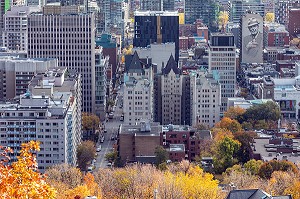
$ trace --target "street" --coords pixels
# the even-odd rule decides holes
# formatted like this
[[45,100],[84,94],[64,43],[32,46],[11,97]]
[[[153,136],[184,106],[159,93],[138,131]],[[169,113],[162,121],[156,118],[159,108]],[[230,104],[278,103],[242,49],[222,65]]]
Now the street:
[[116,139],[112,140],[111,138],[116,136],[119,126],[122,122],[120,120],[123,111],[120,107],[121,102],[122,104],[122,96],[123,98],[122,91],[122,87],[118,92],[117,98],[115,106],[114,117],[113,119],[109,119],[108,122],[105,122],[105,128],[108,132],[103,134],[105,138],[103,143],[100,143],[100,139],[97,144],[97,149],[101,144],[101,151],[96,153],[99,155],[97,156],[95,166],[95,170],[99,169],[100,168],[107,168],[108,166],[107,167],[108,162],[105,159],[105,154],[106,154],[113,151],[113,146],[116,141]]

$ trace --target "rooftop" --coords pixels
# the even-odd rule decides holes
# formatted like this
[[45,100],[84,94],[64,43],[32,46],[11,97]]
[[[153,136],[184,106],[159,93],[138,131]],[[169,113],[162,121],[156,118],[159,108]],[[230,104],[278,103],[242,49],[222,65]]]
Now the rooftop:
[[162,131],[162,126],[157,122],[155,122],[147,123],[146,126],[143,126],[142,121],[141,123],[134,125],[122,124],[120,130],[120,134],[134,134],[137,136],[160,136],[160,134]]
[[135,11],[134,15],[137,16],[178,16],[178,12],[176,11]]
[[[279,144],[280,145],[269,144],[269,140],[274,138],[256,138],[258,139],[254,139],[254,142],[252,146],[251,146],[254,151],[255,148],[254,154],[260,154],[261,159],[264,161],[269,161],[274,159],[275,158],[278,160],[287,160],[295,163],[300,161],[300,144],[299,146],[300,139],[293,139],[293,144],[288,146],[287,145]],[[280,148],[290,148],[291,151],[294,151],[292,152],[281,152],[277,150],[278,146]]]

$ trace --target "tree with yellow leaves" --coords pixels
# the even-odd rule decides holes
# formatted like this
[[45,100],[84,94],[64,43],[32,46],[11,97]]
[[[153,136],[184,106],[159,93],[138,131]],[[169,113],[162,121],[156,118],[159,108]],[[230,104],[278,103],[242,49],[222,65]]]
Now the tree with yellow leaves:
[[225,32],[225,28],[228,22],[229,18],[228,12],[224,11],[222,11],[219,13],[218,20],[219,26],[220,26],[222,31]]
[[275,16],[275,14],[273,13],[266,13],[265,17],[265,21],[270,23],[273,22],[274,22]]
[[87,131],[88,130],[94,130],[94,131],[98,129],[99,127],[100,120],[98,116],[94,114],[90,113],[88,113],[84,112],[83,114],[82,112],[82,122],[83,130]]
[[[20,155],[17,162],[12,163],[12,165],[6,165],[1,159],[0,164],[0,194],[1,198],[18,199],[54,199],[56,195],[56,191],[45,182],[46,177],[37,171],[38,166],[35,155],[31,152],[36,152],[40,150],[39,143],[37,142],[31,141],[28,143],[23,143]],[[6,155],[13,151],[9,150],[9,149],[4,151],[0,156],[4,157],[4,159],[10,158]]]

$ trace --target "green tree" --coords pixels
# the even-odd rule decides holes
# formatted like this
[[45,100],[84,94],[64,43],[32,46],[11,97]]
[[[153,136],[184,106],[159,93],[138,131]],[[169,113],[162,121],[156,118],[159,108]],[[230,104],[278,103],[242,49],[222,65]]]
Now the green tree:
[[261,166],[262,166],[263,162],[260,160],[259,160],[252,159],[250,160],[244,164],[244,167],[246,170],[247,171],[251,174],[253,175],[257,175]]
[[238,151],[241,145],[242,144],[238,141],[226,136],[216,144],[216,153],[214,157],[214,164],[216,167],[216,172],[220,173],[224,172],[227,168],[233,166],[237,161],[235,158]]
[[269,126],[267,122],[264,120],[259,120],[255,123],[255,127],[254,125],[255,129],[268,129],[268,125]]
[[116,162],[118,158],[118,154],[117,151],[113,150],[115,151],[110,152],[106,154],[105,155],[105,160],[109,162],[114,163]]
[[168,161],[169,156],[168,152],[161,146],[159,146],[155,148],[156,164],[158,166],[163,163],[166,163],[167,159]]
[[250,154],[251,148],[250,143],[256,135],[255,133],[249,132],[238,132],[234,134],[234,138],[241,143],[241,145],[236,155],[239,161],[240,162],[244,163],[250,160]]
[[240,117],[238,119],[239,122],[242,123],[245,121],[255,121],[262,120],[269,121],[269,120],[273,121],[277,121],[280,117],[280,109],[278,105],[274,102],[270,101],[267,102],[262,104],[256,105],[254,105],[247,109],[245,113]]
[[78,166],[81,170],[85,171],[89,162],[90,162],[94,159],[96,151],[96,149],[94,143],[95,142],[89,141],[84,141],[78,146],[77,151],[77,158]]

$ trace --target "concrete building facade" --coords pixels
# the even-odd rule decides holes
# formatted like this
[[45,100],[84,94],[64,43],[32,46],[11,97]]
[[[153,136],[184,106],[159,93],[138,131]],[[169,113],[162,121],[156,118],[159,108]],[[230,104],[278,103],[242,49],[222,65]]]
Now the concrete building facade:
[[37,75],[31,81],[28,92],[20,96],[19,101],[0,105],[1,118],[0,119],[0,142],[2,146],[11,147],[15,152],[10,154],[11,162],[16,161],[22,143],[27,141],[36,140],[40,142],[40,150],[37,154],[38,169],[42,172],[47,168],[55,164],[65,163],[76,166],[76,150],[81,138],[81,91],[80,76],[74,73],[74,75],[65,77],[66,73],[66,68],[61,67],[50,69],[45,73]]
[[161,109],[162,107],[161,123],[162,125],[171,124],[177,124],[177,125],[182,123],[181,118],[182,110],[181,112],[182,105],[181,100],[182,102],[182,77],[181,72],[176,63],[172,55],[171,56],[168,62],[164,68],[161,77]]
[[175,55],[175,43],[165,43],[159,44],[155,43],[157,44],[150,44],[150,46],[143,48],[141,47],[137,47],[133,48],[133,51],[136,51],[138,54],[140,58],[145,59],[151,58],[153,64],[157,65],[155,73],[161,73],[164,66],[165,66],[169,59],[171,55]]
[[209,48],[209,72],[212,73],[221,85],[221,109],[220,111],[221,115],[226,111],[227,107],[227,97],[235,97],[236,77],[236,48],[234,42],[234,38],[232,34],[228,33],[216,33],[211,35],[211,42]]
[[28,30],[27,28],[28,24],[27,17],[31,12],[35,12],[40,11],[39,7],[18,6],[14,6],[4,14],[3,19],[4,25],[2,34],[3,46],[8,48],[9,50],[20,51],[27,51],[28,41]]
[[80,13],[77,6],[45,6],[43,13],[32,13],[28,18],[28,58],[41,58],[45,57],[54,58],[58,58],[58,66],[65,66],[69,69],[74,69],[82,74],[82,80],[83,92],[82,96],[83,108],[84,112],[91,112],[95,113],[95,95],[96,91],[95,62],[95,17],[93,13]]
[[29,84],[33,77],[39,73],[43,73],[47,71],[51,67],[53,68],[58,66],[57,59],[25,59],[17,58],[8,57],[4,58],[0,58],[0,82],[1,80],[0,89],[0,101],[12,100],[16,97],[26,93]]
[[191,125],[194,126],[201,124],[207,125],[209,127],[213,127],[216,123],[220,121],[220,117],[221,95],[221,86],[219,82],[215,79],[212,74],[208,74],[205,72],[199,71],[194,72],[190,73],[191,94],[190,92],[191,98]]
[[128,69],[124,75],[124,88],[123,105],[124,123],[127,124],[132,125],[141,121],[153,121],[153,68],[145,63],[141,62],[138,56],[137,52],[135,52],[132,59],[131,63]]

